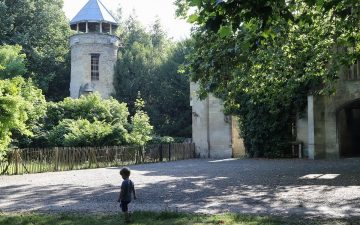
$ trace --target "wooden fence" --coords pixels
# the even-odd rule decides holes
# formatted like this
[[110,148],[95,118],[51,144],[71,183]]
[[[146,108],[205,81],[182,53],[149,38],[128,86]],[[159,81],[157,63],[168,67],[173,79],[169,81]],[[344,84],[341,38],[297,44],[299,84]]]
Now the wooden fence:
[[77,169],[96,168],[111,166],[121,166],[133,164],[189,159],[195,157],[195,146],[191,143],[174,143],[172,144],[160,144],[148,145],[143,147],[139,146],[118,146],[96,147],[65,147],[26,149],[14,149],[8,153],[6,157],[0,161],[0,175],[8,175],[28,173],[49,172],[71,170]]

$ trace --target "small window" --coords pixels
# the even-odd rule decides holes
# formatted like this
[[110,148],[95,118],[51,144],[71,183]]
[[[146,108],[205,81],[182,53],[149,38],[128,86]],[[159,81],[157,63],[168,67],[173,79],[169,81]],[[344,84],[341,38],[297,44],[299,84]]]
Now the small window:
[[91,54],[91,81],[98,81],[99,79],[99,60],[100,54]]
[[79,23],[79,32],[85,33],[86,31],[86,23]]
[[107,23],[102,23],[102,32],[104,33],[108,33],[109,35],[110,31],[110,27],[111,25]]
[[70,26],[71,30],[75,30],[76,32],[77,28],[77,24],[71,24]]
[[100,32],[100,25],[99,23],[89,22],[88,23],[88,32]]

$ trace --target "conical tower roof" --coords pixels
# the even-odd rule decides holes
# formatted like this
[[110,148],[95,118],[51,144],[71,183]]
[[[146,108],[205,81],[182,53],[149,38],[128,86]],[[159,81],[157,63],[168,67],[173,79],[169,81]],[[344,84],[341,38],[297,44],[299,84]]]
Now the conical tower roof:
[[75,24],[81,22],[89,21],[90,22],[106,22],[114,24],[118,24],[114,18],[111,14],[106,8],[100,0],[89,0],[87,3],[77,14],[71,21],[70,24]]

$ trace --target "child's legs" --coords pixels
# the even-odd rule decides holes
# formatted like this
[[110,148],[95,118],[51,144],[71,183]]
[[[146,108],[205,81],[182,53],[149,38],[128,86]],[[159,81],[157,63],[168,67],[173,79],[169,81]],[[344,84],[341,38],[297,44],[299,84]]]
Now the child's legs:
[[122,212],[127,213],[128,211],[128,204],[131,202],[127,201],[121,201],[120,206],[122,210]]
[[121,207],[123,214],[124,212],[125,221],[129,221],[128,205],[130,202],[128,201],[121,201],[120,207]]

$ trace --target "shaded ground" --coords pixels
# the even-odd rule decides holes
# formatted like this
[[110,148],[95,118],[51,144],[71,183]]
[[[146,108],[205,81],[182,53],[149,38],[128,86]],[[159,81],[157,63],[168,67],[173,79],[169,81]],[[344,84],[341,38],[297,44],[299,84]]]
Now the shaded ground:
[[[131,166],[132,172],[131,178],[135,183],[139,199],[135,201],[131,205],[132,210],[179,211],[202,213],[217,213],[228,212],[290,216],[301,216],[331,218],[336,217],[360,217],[360,159],[347,159],[330,161],[292,160],[274,160],[246,159],[244,160],[188,160],[174,162]],[[41,212],[62,212],[66,211],[91,212],[118,212],[119,208],[116,202],[121,179],[118,173],[119,168],[96,169],[15,176],[0,176],[0,210],[4,212],[34,211]]]

